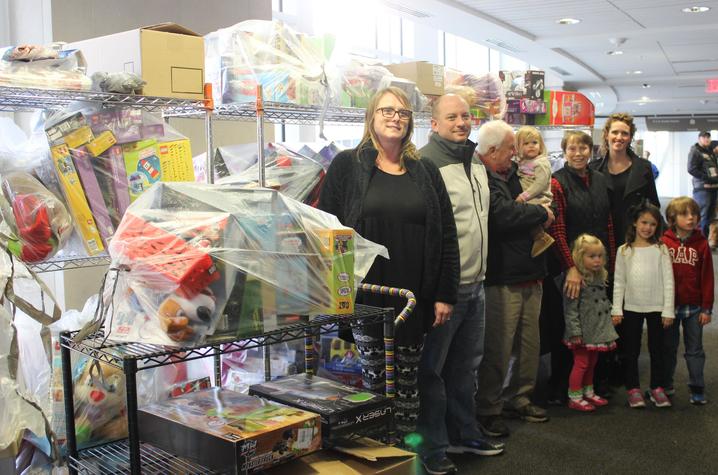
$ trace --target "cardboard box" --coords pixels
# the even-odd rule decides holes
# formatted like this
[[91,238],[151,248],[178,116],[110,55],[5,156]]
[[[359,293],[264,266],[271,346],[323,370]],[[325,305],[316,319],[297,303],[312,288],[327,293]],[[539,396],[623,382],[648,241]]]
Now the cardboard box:
[[268,475],[367,475],[371,474],[392,475],[414,475],[421,472],[415,454],[395,447],[387,446],[368,438],[361,438],[350,441],[342,442],[341,446],[335,447],[331,450],[322,450],[267,471]]
[[263,383],[250,386],[249,394],[263,397],[270,400],[316,413],[321,416],[322,432],[325,439],[334,439],[362,433],[370,429],[388,427],[393,417],[393,409],[391,401],[383,396],[316,376],[304,374],[298,374]]
[[80,49],[87,60],[87,74],[91,75],[96,72],[132,72],[138,74],[147,82],[142,91],[144,95],[203,100],[204,66],[204,40],[200,35],[175,23],[161,23],[123,32],[68,44],[64,49]]
[[302,410],[274,404],[235,392],[216,388],[190,393],[179,397],[143,407],[138,412],[140,439],[170,452],[223,472],[236,474],[261,470],[313,452],[320,448],[321,437],[319,416]]
[[545,79],[545,72],[540,70],[527,70],[524,75],[524,93],[523,98],[540,101],[543,99]]
[[89,256],[97,255],[105,249],[97,226],[92,214],[68,147],[64,143],[51,147],[51,155],[67,204],[84,247]]
[[319,251],[327,260],[328,271],[325,280],[329,288],[331,299],[327,312],[334,314],[352,314],[354,309],[354,231],[350,229],[329,229],[325,230],[317,230],[316,234],[320,241]]
[[386,65],[384,66],[397,77],[407,79],[414,82],[419,89],[423,94],[440,95],[444,95],[444,66],[438,65],[423,61],[418,61],[414,62],[410,62]]
[[553,125],[557,126],[570,125],[593,126],[595,118],[595,109],[593,103],[582,94],[578,92],[560,91],[544,91],[544,99],[547,103],[547,110],[546,114],[536,116],[536,125]]

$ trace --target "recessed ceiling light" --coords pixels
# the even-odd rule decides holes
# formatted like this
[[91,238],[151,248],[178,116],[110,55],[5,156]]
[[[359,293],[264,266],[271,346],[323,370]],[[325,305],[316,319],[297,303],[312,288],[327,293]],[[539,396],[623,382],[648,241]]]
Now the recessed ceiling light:
[[646,104],[643,102],[641,102],[637,104],[640,106],[644,106]]
[[647,96],[642,96],[641,99],[643,101],[648,101],[651,99]]
[[695,6],[691,7],[683,8],[682,11],[686,13],[702,13],[706,12],[710,10],[710,7],[700,6]]
[[647,83],[643,83],[642,86],[644,88],[650,88],[651,86],[651,85]]
[[558,24],[565,25],[571,25],[575,24],[580,23],[581,19],[567,18],[563,18],[556,21]]
[[619,50],[614,50],[606,52],[608,53],[606,54],[610,55],[622,55],[623,53],[623,51]]
[[639,75],[643,73],[641,70],[634,70],[632,71],[626,71],[626,74],[629,75]]

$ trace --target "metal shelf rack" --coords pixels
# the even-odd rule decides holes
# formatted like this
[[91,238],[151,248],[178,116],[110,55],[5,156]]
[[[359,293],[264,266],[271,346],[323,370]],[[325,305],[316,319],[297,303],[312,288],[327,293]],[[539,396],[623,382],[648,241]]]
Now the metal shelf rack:
[[37,273],[59,271],[73,269],[104,266],[110,264],[111,260],[108,254],[104,253],[96,256],[81,256],[77,255],[63,256],[56,256],[48,261],[40,262],[32,264],[28,264],[28,268]]
[[[263,117],[265,121],[272,123],[279,123],[301,125],[316,125],[322,119],[328,123],[348,125],[363,125],[365,117],[365,109],[342,107],[328,107],[325,112],[324,107],[273,102],[264,102]],[[257,119],[256,102],[242,103],[217,105],[213,112],[213,120],[253,121]],[[430,114],[426,112],[416,112],[415,117],[415,126],[428,126],[430,121]],[[189,110],[183,113],[173,111],[165,115],[177,117],[198,117],[201,112]]]
[[[139,441],[139,430],[136,379],[136,372],[165,365],[208,357],[214,357],[215,381],[221,381],[221,355],[247,349],[299,339],[310,341],[315,335],[334,331],[342,324],[369,325],[383,323],[385,337],[393,342],[394,327],[393,310],[356,305],[354,315],[319,315],[305,321],[291,324],[259,335],[239,340],[230,339],[192,347],[178,348],[156,345],[132,343],[118,343],[107,339],[102,331],[79,342],[72,340],[79,332],[61,332],[60,337],[68,455],[68,462],[71,474],[118,473],[145,474],[190,473],[213,474],[210,470],[172,455]],[[77,351],[99,361],[122,369],[125,375],[128,429],[128,439],[113,443],[79,451],[77,447],[74,417],[74,402],[71,351]],[[313,360],[313,355],[307,353],[304,364],[310,365]],[[387,354],[393,355],[393,344],[387,347]],[[391,374],[393,379],[393,356],[391,357]]]
[[[71,469],[82,475],[132,474],[130,463],[130,448],[127,440],[124,440],[80,451],[78,458],[69,457],[68,464]],[[187,460],[178,457],[149,444],[140,444],[140,459],[143,474],[156,475],[178,474],[187,475],[220,475],[219,473]]]
[[39,109],[51,109],[65,106],[74,101],[85,101],[101,103],[105,106],[125,106],[139,108],[152,112],[160,111],[167,115],[179,115],[193,112],[198,114],[204,111],[204,101],[172,98],[121,94],[92,91],[45,89],[0,86],[0,111],[4,112],[23,111],[29,111]]

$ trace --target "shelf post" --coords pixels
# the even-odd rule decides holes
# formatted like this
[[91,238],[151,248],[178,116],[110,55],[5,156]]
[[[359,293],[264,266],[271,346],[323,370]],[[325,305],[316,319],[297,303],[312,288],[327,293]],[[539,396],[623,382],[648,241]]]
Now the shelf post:
[[209,184],[214,184],[214,157],[213,134],[213,112],[214,106],[212,92],[212,83],[204,83],[204,90],[205,116],[206,152],[206,161],[205,165],[206,169],[205,174],[205,182]]
[[[70,338],[70,331],[64,331],[60,333],[62,376],[62,381],[64,393],[64,404],[65,416],[66,436],[68,451],[68,459],[79,460],[79,456],[77,448],[75,420],[72,368],[71,354],[70,349],[65,346],[64,342]],[[77,470],[73,468],[73,464],[68,460],[69,471],[70,475],[77,475]]]
[[130,461],[130,467],[132,475],[141,473],[141,458],[138,419],[137,387],[136,383],[137,363],[135,359],[131,358],[123,360],[123,369],[126,380],[126,393],[127,411],[128,433],[128,441]]

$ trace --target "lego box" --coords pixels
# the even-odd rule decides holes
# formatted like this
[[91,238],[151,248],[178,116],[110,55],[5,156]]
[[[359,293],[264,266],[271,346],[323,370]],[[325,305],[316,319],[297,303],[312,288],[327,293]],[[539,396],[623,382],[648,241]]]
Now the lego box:
[[315,231],[320,242],[320,252],[329,262],[326,282],[329,287],[332,300],[328,309],[329,314],[351,314],[354,310],[354,240],[353,229],[328,229]]
[[391,401],[385,397],[326,379],[306,374],[300,374],[250,386],[249,393],[291,406],[318,413],[321,417],[323,435],[325,439],[334,439],[364,432],[371,429],[388,427],[393,418],[393,410]]
[[318,415],[294,408],[279,405],[231,391],[214,388],[191,393],[179,397],[143,407],[138,412],[140,439],[177,455],[187,458],[224,473],[237,474],[262,470],[318,450],[321,442],[321,429]]

